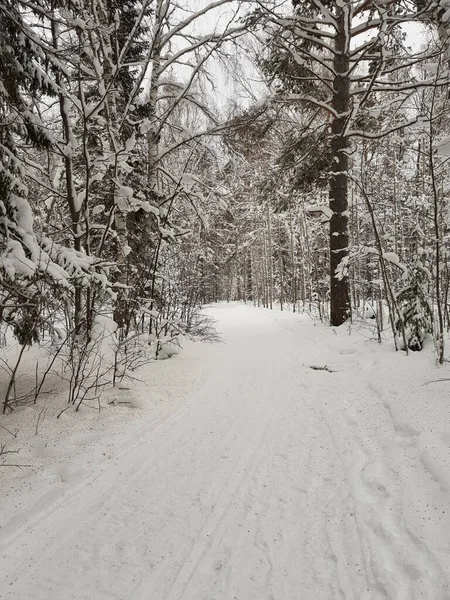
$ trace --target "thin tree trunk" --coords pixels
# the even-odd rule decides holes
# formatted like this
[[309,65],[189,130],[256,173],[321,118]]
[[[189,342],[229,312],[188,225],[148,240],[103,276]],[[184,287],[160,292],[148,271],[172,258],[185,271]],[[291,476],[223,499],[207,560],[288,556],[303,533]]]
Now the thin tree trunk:
[[[80,223],[80,207],[77,198],[72,150],[64,153],[64,160],[67,204],[69,208],[73,238],[74,250],[82,252],[82,233]],[[70,120],[70,112],[69,101],[62,92],[59,95],[59,108],[63,132],[64,143],[69,146],[74,137]],[[81,286],[76,281],[74,296],[74,324],[77,330],[80,327],[82,319],[83,303],[82,290]],[[57,22],[55,17],[52,13],[51,23],[52,35],[53,48],[58,49],[59,30]],[[58,86],[61,86],[61,73],[57,70],[55,76],[55,80]]]
[[439,202],[439,195],[437,187],[432,141],[433,139],[432,130],[432,122],[430,119],[430,141],[429,145],[430,167],[433,196],[433,216],[434,234],[435,238],[434,242],[435,260],[435,301],[437,309],[438,319],[438,330],[436,334],[436,346],[437,356],[439,364],[443,364],[444,360],[444,322],[442,306],[441,289],[441,236],[440,225],[442,218]]
[[268,262],[269,296],[269,307],[271,311],[273,308],[273,300],[274,296],[273,289],[273,270],[272,247],[271,219],[269,202],[266,203],[267,217],[267,233],[268,239],[267,258]]
[[162,50],[161,46],[162,42],[163,26],[163,21],[167,14],[169,3],[164,0],[158,0],[155,10],[155,29],[151,58],[152,69],[150,79],[148,99],[148,116],[150,127],[147,136],[147,145],[148,163],[147,167],[148,183],[150,189],[155,193],[157,188],[155,164],[157,160],[159,147],[158,130],[156,119],[156,115],[162,59],[161,58]]
[[282,253],[281,242],[280,214],[279,213],[277,219],[278,253],[278,265],[280,276],[280,310],[283,311],[284,305],[284,265]]
[[297,273],[295,259],[295,243],[293,230],[292,211],[292,206],[289,212],[289,219],[290,241],[290,249],[292,270],[291,293],[291,300],[293,304],[293,311],[296,312],[297,296]]

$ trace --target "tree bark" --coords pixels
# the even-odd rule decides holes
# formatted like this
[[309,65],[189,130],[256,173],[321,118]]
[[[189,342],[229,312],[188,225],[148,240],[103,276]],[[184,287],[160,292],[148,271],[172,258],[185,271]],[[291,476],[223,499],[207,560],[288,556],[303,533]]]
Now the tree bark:
[[346,128],[350,106],[350,83],[349,68],[350,64],[349,55],[350,51],[349,34],[351,18],[351,9],[349,0],[344,0],[337,9],[336,22],[338,30],[335,37],[334,76],[334,89],[332,103],[332,107],[336,114],[332,123],[332,138],[331,142],[332,158],[330,188],[330,207],[332,214],[330,221],[330,321],[332,326],[339,326],[349,318],[351,308],[349,282],[349,276],[337,277],[336,270],[341,262],[348,254],[349,237],[348,232],[348,174],[349,160],[348,153],[349,141],[346,135]]

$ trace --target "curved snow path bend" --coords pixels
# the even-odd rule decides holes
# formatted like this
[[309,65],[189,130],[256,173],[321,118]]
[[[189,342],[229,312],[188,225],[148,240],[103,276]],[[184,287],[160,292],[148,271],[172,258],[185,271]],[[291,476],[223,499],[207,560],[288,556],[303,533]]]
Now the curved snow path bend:
[[[108,465],[66,494],[31,523],[26,523],[0,545],[0,597],[26,600],[449,600],[450,553],[443,539],[431,546],[421,539],[404,517],[405,489],[395,465],[396,433],[378,394],[367,384],[366,369],[354,352],[361,340],[336,339],[332,331],[294,317],[237,306],[215,310],[227,344],[215,349],[217,362],[206,382],[177,411],[141,428],[139,436]],[[334,372],[310,369],[327,364]]]

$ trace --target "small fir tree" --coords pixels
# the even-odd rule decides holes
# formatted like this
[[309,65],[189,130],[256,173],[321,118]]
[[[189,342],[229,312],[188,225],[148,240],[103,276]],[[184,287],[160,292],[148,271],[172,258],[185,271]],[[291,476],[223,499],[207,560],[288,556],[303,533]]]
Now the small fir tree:
[[[399,307],[404,328],[405,326],[407,344],[409,349],[413,351],[418,351],[422,350],[424,338],[426,333],[432,333],[433,329],[433,314],[427,291],[428,286],[429,274],[427,270],[418,258],[409,272],[408,283],[397,295],[396,299]],[[396,322],[396,330],[400,333],[402,324],[398,318]]]

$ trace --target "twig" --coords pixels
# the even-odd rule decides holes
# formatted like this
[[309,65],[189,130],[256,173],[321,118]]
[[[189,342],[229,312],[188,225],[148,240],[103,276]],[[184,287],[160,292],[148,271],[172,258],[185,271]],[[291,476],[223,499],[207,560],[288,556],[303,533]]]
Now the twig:
[[321,370],[322,371],[326,371],[332,373],[336,372],[328,367],[327,365],[321,366],[314,365],[310,365],[310,368],[313,370],[317,370],[317,371]]
[[16,430],[16,433],[11,432],[11,431],[4,426],[0,424],[0,427],[6,431],[12,436],[15,438],[17,437],[18,430],[17,432]]
[[3,405],[3,414],[5,414],[8,408],[11,408],[9,401],[9,396],[11,391],[15,385],[16,376],[18,368],[24,352],[26,348],[26,344],[23,344],[21,348],[20,352],[15,365],[11,372],[11,376],[6,393],[4,398]]
[[38,416],[35,428],[36,432],[36,434],[37,436],[39,432],[38,430],[40,421],[43,414],[44,414],[45,417],[45,414],[47,406],[47,400],[46,400],[43,407],[40,411],[38,415]]
[[69,403],[69,406],[68,406],[59,413],[56,418],[59,419],[62,414],[67,410],[69,409],[71,405]]

